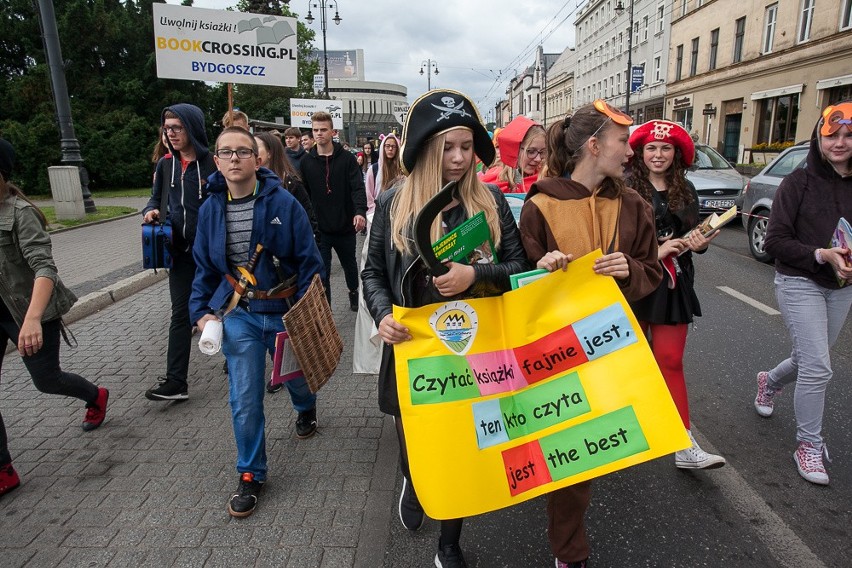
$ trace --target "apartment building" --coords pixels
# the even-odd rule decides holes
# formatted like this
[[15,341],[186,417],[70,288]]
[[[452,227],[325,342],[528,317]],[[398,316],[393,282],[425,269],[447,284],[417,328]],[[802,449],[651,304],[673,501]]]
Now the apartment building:
[[575,48],[566,47],[550,68],[545,78],[544,96],[545,100],[542,123],[546,126],[563,119],[569,114],[573,112],[574,104],[574,74],[577,60]]
[[823,107],[840,99],[852,97],[852,0],[668,0],[667,8],[672,14],[670,49],[665,117],[682,123],[704,142],[718,149],[726,158],[740,162],[749,160],[747,149],[762,143],[796,142],[808,139]]
[[670,0],[588,0],[575,21],[577,65],[574,78],[574,108],[590,103],[600,97],[611,104],[628,111],[638,123],[663,116],[666,91],[666,73],[669,57],[669,39],[671,12]]

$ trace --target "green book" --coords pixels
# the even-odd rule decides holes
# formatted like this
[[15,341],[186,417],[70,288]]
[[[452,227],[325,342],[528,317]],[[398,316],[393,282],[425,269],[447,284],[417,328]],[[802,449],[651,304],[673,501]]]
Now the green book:
[[531,283],[545,276],[550,273],[545,269],[537,269],[510,275],[511,290],[514,290]]
[[442,237],[432,245],[434,253],[439,261],[444,262],[450,261],[463,263],[469,265],[478,263],[483,264],[491,263],[498,264],[498,259],[484,212],[480,212],[475,215]]

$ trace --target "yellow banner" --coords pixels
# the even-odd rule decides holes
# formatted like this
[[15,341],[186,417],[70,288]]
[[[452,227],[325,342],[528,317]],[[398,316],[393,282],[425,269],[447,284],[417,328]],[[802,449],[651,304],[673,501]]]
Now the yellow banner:
[[394,306],[394,317],[409,329],[414,339],[395,346],[397,382],[413,483],[426,513],[436,519],[465,517],[506,507],[572,484],[622,469],[688,447],[690,442],[652,354],[630,308],[613,279],[596,275],[592,268],[599,251],[573,261],[566,272],[559,271],[500,297],[447,302],[413,309]]

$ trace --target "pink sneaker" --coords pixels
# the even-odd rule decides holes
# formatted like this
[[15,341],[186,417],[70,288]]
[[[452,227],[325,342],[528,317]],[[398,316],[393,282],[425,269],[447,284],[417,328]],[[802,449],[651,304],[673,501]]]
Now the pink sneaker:
[[782,391],[779,389],[775,390],[768,386],[769,377],[768,372],[762,371],[757,374],[757,382],[758,388],[756,397],[754,403],[755,408],[758,414],[763,417],[769,417],[773,414],[774,406],[773,397]]
[[823,454],[829,462],[827,450],[824,443],[820,449],[814,444],[809,442],[801,441],[793,455],[799,474],[806,480],[812,483],[820,485],[829,485],[829,479],[823,463]]
[[0,467],[0,496],[1,496],[11,491],[20,485],[20,478],[10,462],[9,464]]

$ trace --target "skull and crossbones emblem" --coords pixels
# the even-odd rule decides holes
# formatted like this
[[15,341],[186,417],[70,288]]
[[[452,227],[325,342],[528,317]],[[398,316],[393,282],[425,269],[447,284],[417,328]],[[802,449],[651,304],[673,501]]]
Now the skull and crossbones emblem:
[[457,114],[463,117],[468,117],[472,116],[463,109],[465,100],[461,100],[457,105],[453,97],[446,96],[441,98],[443,106],[432,103],[432,106],[442,112],[436,122],[446,119],[449,119],[452,115]]
[[652,132],[655,139],[658,140],[664,140],[670,136],[670,132],[674,125],[660,122],[655,122],[654,127]]

